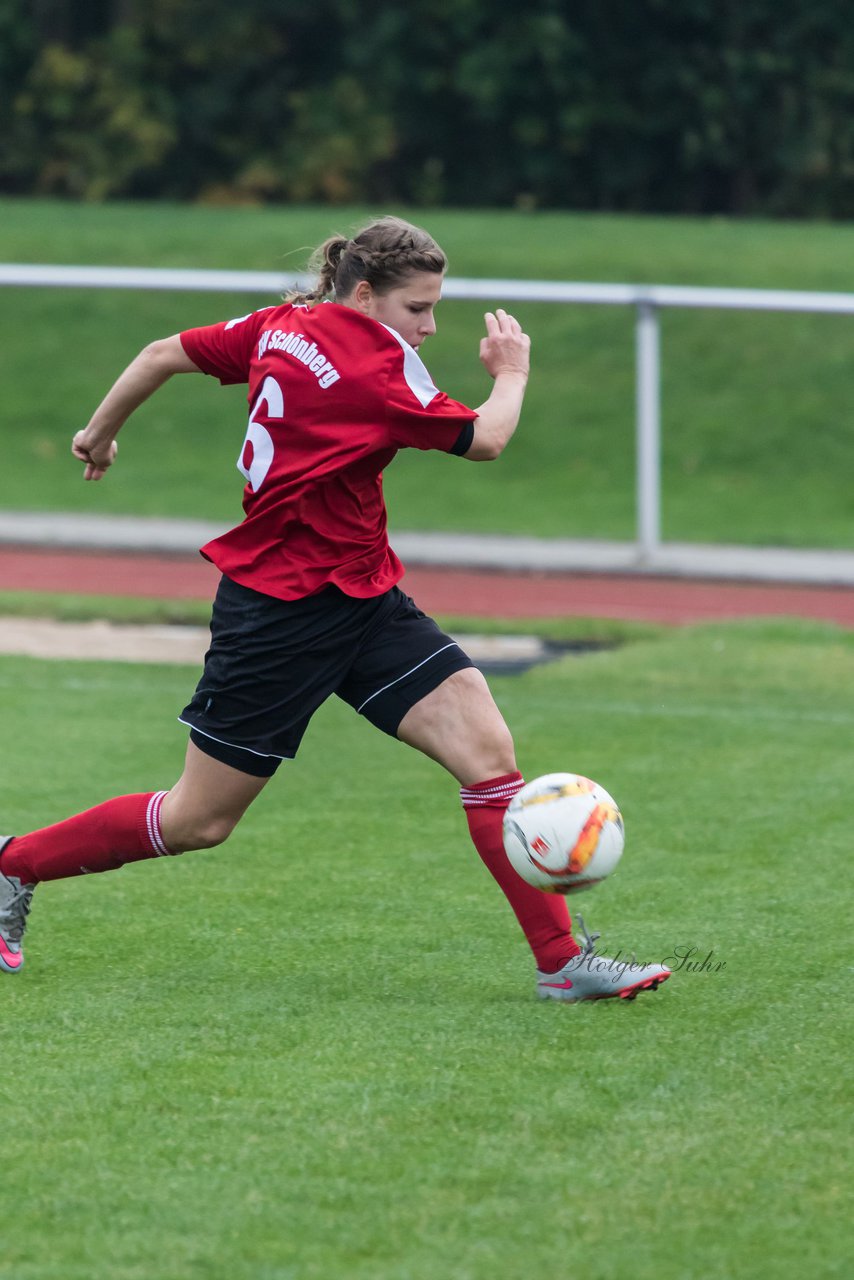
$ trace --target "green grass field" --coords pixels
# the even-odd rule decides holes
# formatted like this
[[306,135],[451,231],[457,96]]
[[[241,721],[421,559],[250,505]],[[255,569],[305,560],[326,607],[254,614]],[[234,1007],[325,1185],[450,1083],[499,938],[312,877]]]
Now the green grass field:
[[[854,501],[848,479],[854,462],[854,321],[844,317],[709,312],[669,312],[663,319],[664,533],[668,539],[846,547],[854,546]],[[103,486],[84,486],[68,458],[68,443],[117,373],[149,339],[272,302],[268,297],[7,289],[0,303],[0,371],[4,392],[0,431],[4,454],[0,507],[180,515],[232,521],[238,516],[241,480],[234,466],[245,428],[246,408],[241,388],[221,389],[211,380],[177,379],[142,410],[122,439],[122,463]],[[518,437],[496,467],[474,468],[442,456],[401,454],[385,477],[392,527],[587,537],[631,538],[634,530],[634,317],[631,309],[520,304],[516,310],[533,337],[535,371]],[[429,226],[448,250],[455,275],[854,290],[854,227],[842,225],[422,210],[412,215]],[[123,204],[99,206],[1,199],[2,256],[10,261],[301,269],[309,249],[332,230],[351,228],[375,211],[360,209],[227,209]],[[424,352],[434,377],[448,392],[476,405],[490,385],[475,356],[482,325],[480,303],[448,302],[439,309],[440,331]]]
[[[493,683],[528,777],[562,767],[592,774],[615,793],[627,814],[628,850],[616,876],[577,902],[603,942],[653,961],[687,947],[718,968],[678,972],[658,994],[629,1003],[557,1008],[534,1000],[530,958],[508,910],[468,844],[454,786],[437,767],[379,735],[337,703],[320,712],[296,764],[283,768],[225,848],[38,889],[23,974],[0,982],[6,1055],[0,1094],[7,1147],[0,1275],[20,1280],[437,1280],[523,1280],[544,1275],[610,1280],[777,1280],[847,1276],[851,1215],[843,1181],[850,1151],[844,1125],[850,918],[843,919],[843,880],[850,857],[850,781],[854,764],[854,638],[827,626],[776,622],[650,632],[615,650],[568,659]],[[184,735],[173,719],[195,677],[185,669],[1,659],[3,829],[37,826],[122,791],[168,787],[180,766]]]

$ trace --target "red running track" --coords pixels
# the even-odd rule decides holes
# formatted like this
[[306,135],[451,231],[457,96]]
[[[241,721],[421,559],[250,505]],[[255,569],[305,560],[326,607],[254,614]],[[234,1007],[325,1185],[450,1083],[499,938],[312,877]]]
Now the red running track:
[[[854,588],[758,584],[625,575],[535,574],[416,567],[408,571],[402,585],[426,611],[450,615],[519,618],[589,616],[686,625],[707,620],[772,615],[821,619],[854,628]],[[212,599],[219,573],[201,557],[83,552],[4,547],[0,549],[0,590],[179,599]]]

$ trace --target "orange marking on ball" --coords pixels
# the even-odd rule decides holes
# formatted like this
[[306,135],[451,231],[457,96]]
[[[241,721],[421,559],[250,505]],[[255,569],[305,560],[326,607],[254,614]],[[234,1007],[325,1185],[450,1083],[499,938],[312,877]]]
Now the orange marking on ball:
[[577,874],[583,870],[589,862],[597,848],[601,833],[606,822],[616,820],[617,814],[613,808],[603,804],[595,806],[584,826],[570,856],[568,869],[570,873]]

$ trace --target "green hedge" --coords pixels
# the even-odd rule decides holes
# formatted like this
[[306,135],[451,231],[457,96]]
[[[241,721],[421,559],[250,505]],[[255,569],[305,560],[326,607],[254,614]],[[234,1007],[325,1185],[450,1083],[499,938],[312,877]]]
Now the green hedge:
[[244,0],[240,6],[207,0],[0,0],[0,190],[14,194],[55,194],[91,200],[122,196],[221,201],[350,201],[634,211],[849,217],[854,209],[854,29],[844,0],[783,7],[772,0],[544,0],[529,8],[507,0],[315,0]]

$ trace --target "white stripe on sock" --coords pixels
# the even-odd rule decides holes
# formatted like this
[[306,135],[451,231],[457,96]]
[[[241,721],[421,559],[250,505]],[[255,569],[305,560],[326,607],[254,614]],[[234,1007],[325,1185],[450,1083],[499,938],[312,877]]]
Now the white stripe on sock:
[[464,808],[483,806],[506,800],[508,802],[525,786],[524,781],[515,781],[499,784],[491,787],[474,789],[460,788],[460,798]]
[[167,792],[163,791],[155,794],[149,802],[146,814],[146,823],[148,836],[153,849],[157,856],[169,856],[169,851],[163,840],[160,823],[160,809]]

